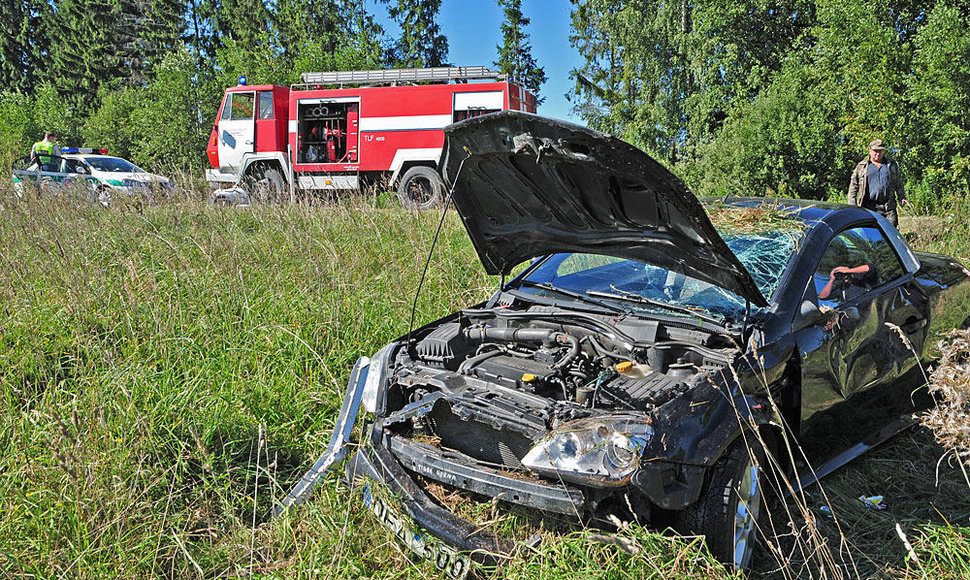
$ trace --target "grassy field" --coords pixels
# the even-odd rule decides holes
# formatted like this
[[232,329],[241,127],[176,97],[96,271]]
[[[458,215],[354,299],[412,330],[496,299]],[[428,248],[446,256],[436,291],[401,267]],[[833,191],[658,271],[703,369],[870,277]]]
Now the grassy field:
[[[345,578],[436,578],[431,566],[413,562],[360,506],[360,490],[350,491],[331,475],[311,502],[278,521],[267,521],[268,509],[324,450],[353,361],[407,331],[413,298],[439,216],[405,212],[382,199],[359,199],[332,206],[224,210],[208,207],[201,192],[149,206],[119,204],[107,210],[63,199],[21,200],[0,186],[0,571],[5,578]],[[791,535],[780,539],[784,563],[762,557],[756,575],[775,578],[970,577],[970,488],[925,427],[903,435],[825,480],[824,494],[816,487],[791,522]],[[728,576],[706,556],[699,539],[679,539],[634,526],[625,533],[634,549],[620,549],[597,532],[564,522],[533,521],[527,513],[493,512],[489,503],[467,506],[505,534],[539,531],[545,538],[536,550],[527,549],[503,572],[507,578],[707,578]],[[487,297],[498,282],[484,275],[460,222],[449,213],[417,305],[416,325]],[[918,246],[968,257],[966,221],[957,213],[929,225],[920,220],[903,225]],[[889,509],[869,511],[855,497],[883,493]],[[819,507],[828,503],[839,519],[829,519]],[[912,560],[895,524],[911,545]]]

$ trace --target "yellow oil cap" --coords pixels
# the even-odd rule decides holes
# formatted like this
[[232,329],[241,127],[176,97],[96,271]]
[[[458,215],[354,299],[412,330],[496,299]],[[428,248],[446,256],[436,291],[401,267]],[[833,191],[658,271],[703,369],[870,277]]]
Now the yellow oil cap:
[[620,373],[628,372],[633,366],[635,364],[631,361],[624,361],[615,365],[615,370]]
[[521,380],[526,383],[532,382],[534,381],[538,378],[535,374],[526,373],[522,375]]

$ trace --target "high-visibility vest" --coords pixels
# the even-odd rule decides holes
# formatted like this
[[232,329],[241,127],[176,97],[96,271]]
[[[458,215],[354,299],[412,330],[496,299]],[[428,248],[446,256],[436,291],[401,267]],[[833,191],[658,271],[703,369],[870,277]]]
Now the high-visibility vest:
[[33,149],[40,163],[50,163],[52,160],[55,144],[45,140],[37,142],[33,145]]

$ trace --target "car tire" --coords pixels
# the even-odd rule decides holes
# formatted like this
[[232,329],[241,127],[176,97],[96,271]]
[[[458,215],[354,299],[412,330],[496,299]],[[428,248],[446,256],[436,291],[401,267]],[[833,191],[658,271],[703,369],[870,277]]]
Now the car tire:
[[109,208],[112,202],[112,198],[110,188],[103,185],[99,185],[95,190],[96,202],[100,204],[103,208]]
[[768,469],[764,451],[757,449],[748,449],[747,442],[754,447],[760,445],[759,441],[749,436],[747,441],[741,436],[711,469],[700,500],[679,514],[678,527],[683,533],[704,535],[709,549],[713,556],[734,571],[743,572],[749,569],[751,557],[759,543],[765,508]]
[[274,168],[265,168],[248,181],[249,189],[252,199],[260,203],[282,203],[284,199],[285,181],[280,171]]
[[407,170],[399,181],[397,191],[397,195],[401,204],[405,209],[414,210],[425,210],[434,208],[440,205],[444,197],[445,186],[440,176],[434,169],[424,166],[415,166]]

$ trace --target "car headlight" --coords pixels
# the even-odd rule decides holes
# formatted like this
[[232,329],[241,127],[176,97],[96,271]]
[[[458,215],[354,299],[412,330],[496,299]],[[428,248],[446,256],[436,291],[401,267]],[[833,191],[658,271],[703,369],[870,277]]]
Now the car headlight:
[[653,435],[653,429],[647,416],[619,416],[611,415],[577,420],[562,426],[540,439],[521,461],[523,466],[540,474],[561,478],[565,480],[588,485],[605,486],[621,485],[627,482],[639,467],[641,454]]
[[376,413],[387,377],[387,373],[391,356],[395,350],[397,343],[391,343],[383,348],[371,357],[364,386],[361,402],[365,410],[371,413]]

